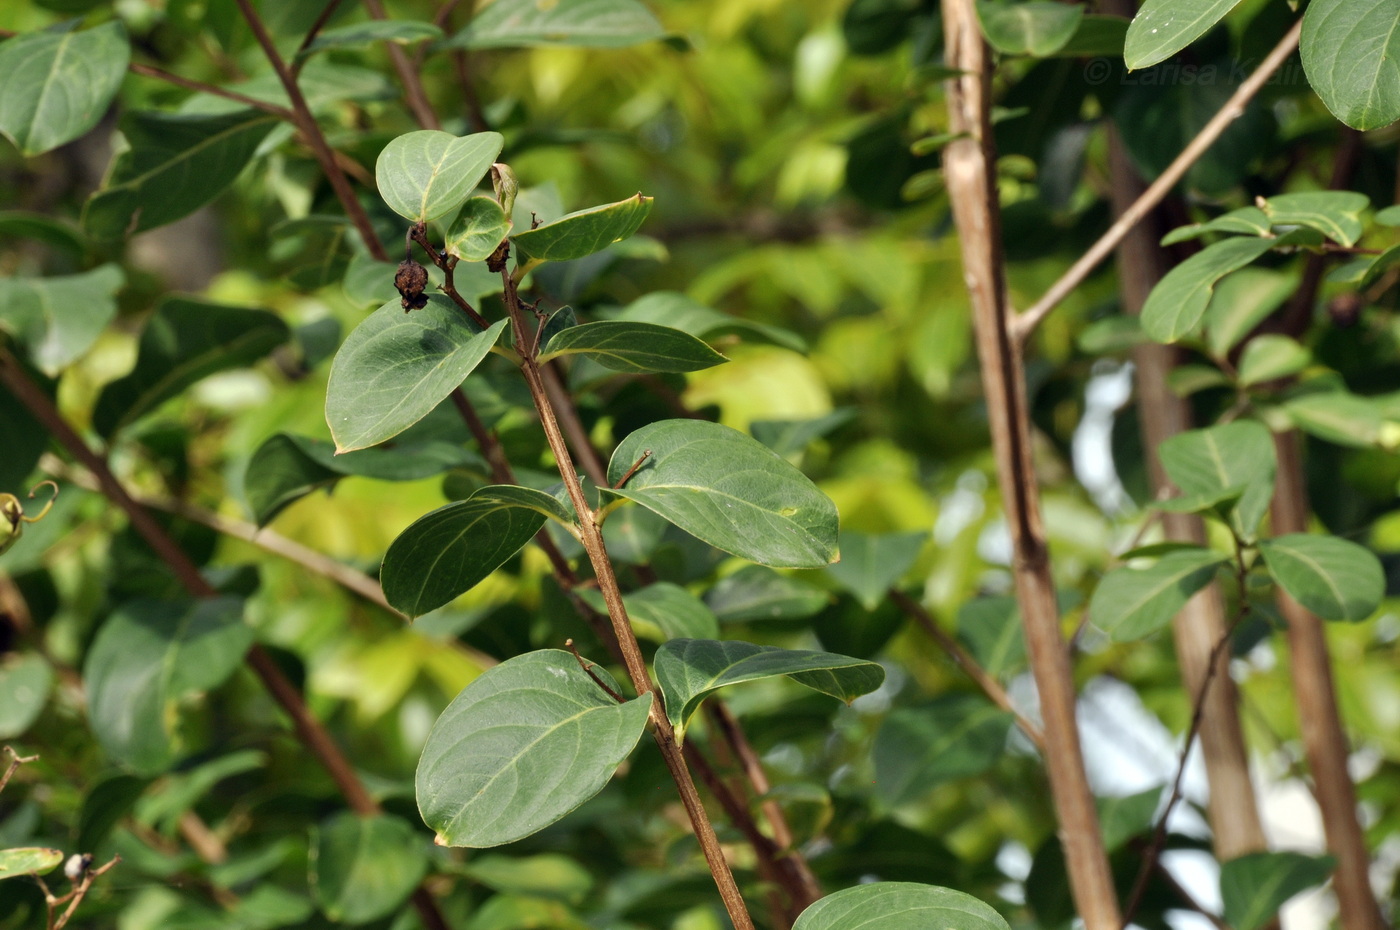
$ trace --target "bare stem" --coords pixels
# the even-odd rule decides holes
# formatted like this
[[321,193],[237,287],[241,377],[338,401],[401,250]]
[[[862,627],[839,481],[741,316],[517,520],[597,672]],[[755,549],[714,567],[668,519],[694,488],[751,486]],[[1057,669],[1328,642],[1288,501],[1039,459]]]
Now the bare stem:
[[39,755],[27,756],[19,756],[11,746],[5,746],[4,751],[10,757],[10,761],[4,773],[0,778],[0,793],[4,790],[14,773],[21,765],[33,762],[38,760]]
[[287,121],[294,121],[294,115],[289,109],[218,86],[186,78],[153,66],[140,63],[131,63],[128,68],[132,73],[156,79],[191,90],[227,99],[276,116]]
[[1272,75],[1297,48],[1301,31],[1301,19],[1290,30],[1249,78],[1244,81],[1226,103],[1189,143],[1181,153],[1131,207],[1124,211],[1103,236],[1055,282],[1042,298],[1014,320],[1014,336],[1019,341],[1024,341],[1047,315],[1074,291],[1098,265],[1110,256],[1126,234],[1160,202],[1233,122],[1242,116],[1248,103],[1265,86]]
[[1013,321],[1006,297],[990,116],[990,63],[972,0],[943,0],[946,63],[960,74],[947,82],[949,129],[956,137],[943,150],[944,175],[960,240],[965,278],[973,306],[977,346],[1001,492],[1013,544],[1013,571],[1032,670],[1040,697],[1047,751],[1045,758],[1075,904],[1087,930],[1117,930],[1121,922],[1114,887],[1083,762],[1076,719],[1075,692],[1068,649],[1063,637],[1040,508],[1038,481],[1032,460],[1029,413],[1019,345],[1011,331]]
[[328,0],[320,13],[307,32],[293,56],[293,61],[290,67],[293,77],[299,76],[301,70],[307,61],[306,54],[312,44],[334,14],[343,0]]
[[[441,129],[441,125],[428,99],[422,82],[414,63],[410,60],[406,51],[397,43],[391,42],[387,44],[387,53],[405,91],[405,99],[416,120],[426,129]],[[371,17],[376,20],[384,20],[386,16],[382,3],[378,0],[363,0],[363,5]]]

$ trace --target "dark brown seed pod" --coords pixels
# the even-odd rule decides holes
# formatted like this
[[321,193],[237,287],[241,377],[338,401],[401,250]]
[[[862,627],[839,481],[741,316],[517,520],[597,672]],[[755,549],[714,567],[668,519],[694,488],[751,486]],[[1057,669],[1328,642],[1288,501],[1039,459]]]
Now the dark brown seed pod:
[[428,281],[426,269],[415,261],[408,259],[399,264],[394,279],[394,284],[401,296],[401,304],[405,312],[426,306],[427,298],[423,293]]
[[508,258],[510,245],[508,240],[504,240],[497,248],[486,260],[488,270],[494,273],[498,273],[504,269]]

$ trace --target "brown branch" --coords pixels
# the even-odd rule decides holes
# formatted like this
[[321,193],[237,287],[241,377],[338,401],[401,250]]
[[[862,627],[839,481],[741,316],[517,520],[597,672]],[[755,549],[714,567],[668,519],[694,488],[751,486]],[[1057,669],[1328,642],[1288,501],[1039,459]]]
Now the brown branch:
[[972,300],[977,348],[1002,497],[1013,546],[1013,572],[1032,671],[1040,697],[1047,752],[1045,758],[1074,900],[1087,930],[1118,930],[1121,922],[1112,877],[1084,767],[1076,721],[1075,692],[1067,645],[1063,637],[1040,508],[1038,482],[1032,461],[1029,413],[1019,341],[1012,336],[1013,319],[1006,297],[990,115],[990,63],[972,0],[945,0],[942,4],[947,64],[960,74],[946,83],[950,131],[955,137],[943,152],[944,175],[960,240],[965,280]]
[[1009,695],[997,679],[988,674],[964,648],[941,628],[923,605],[898,589],[890,589],[889,597],[905,614],[913,619],[924,631],[974,682],[993,703],[1014,716],[1016,724],[1044,755],[1046,749],[1044,735],[1038,727],[1019,712],[1011,700]]
[[[61,898],[54,898],[48,891],[47,887],[41,881],[49,907],[49,912],[47,924],[49,930],[61,930],[71,918],[96,879],[111,869],[121,861],[120,856],[114,856],[110,861],[95,869],[87,868],[73,891]],[[54,906],[68,901],[67,907],[55,922],[53,914]]]
[[21,765],[33,762],[38,760],[39,755],[25,756],[19,756],[13,748],[7,745],[4,749],[5,753],[10,757],[10,761],[4,773],[0,778],[0,793],[7,786],[14,773]]
[[1015,318],[1013,325],[1015,338],[1021,342],[1110,255],[1128,232],[1160,202],[1235,120],[1242,116],[1249,101],[1266,85],[1273,74],[1297,48],[1301,30],[1301,19],[1289,31],[1264,60],[1259,69],[1244,81],[1225,104],[1187,145],[1181,153],[1138,199],[1133,205],[1123,212],[1104,235],[1089,248],[1050,288],[1039,301]]
[[293,77],[298,77],[307,60],[307,53],[314,41],[332,17],[343,0],[329,0],[311,26],[293,55],[290,70]]
[[387,255],[373,228],[367,213],[356,197],[347,177],[337,162],[335,154],[327,141],[298,86],[296,78],[282,58],[251,0],[234,0],[287,93],[292,106],[292,120],[316,158],[352,223],[356,228],[370,253],[377,260],[387,260]]
[[191,90],[227,99],[276,116],[287,121],[293,121],[294,117],[292,111],[284,107],[245,95],[232,90],[183,77],[153,66],[134,62],[129,65],[129,70],[135,74],[156,79]]
[[[405,101],[420,125],[427,129],[440,130],[441,125],[428,99],[422,82],[414,63],[410,61],[406,51],[397,43],[391,42],[387,44],[387,53],[405,91]],[[378,0],[363,0],[363,5],[371,17],[376,20],[384,20],[386,16],[382,3]]]
[[584,474],[599,487],[607,486],[606,468],[579,420],[575,406],[570,402],[556,367],[552,363],[540,366],[542,381],[570,448],[583,467]]

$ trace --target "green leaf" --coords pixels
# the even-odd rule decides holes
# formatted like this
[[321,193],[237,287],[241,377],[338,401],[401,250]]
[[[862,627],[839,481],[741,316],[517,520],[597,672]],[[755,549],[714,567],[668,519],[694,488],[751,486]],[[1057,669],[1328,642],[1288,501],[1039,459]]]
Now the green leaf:
[[170,298],[163,302],[148,321],[140,336],[136,365],[131,373],[106,386],[98,397],[93,416],[93,427],[106,439],[202,379],[215,373],[251,365],[290,338],[290,328],[276,315],[264,310],[228,306],[184,298]]
[[922,706],[894,710],[885,720],[876,736],[873,752],[876,793],[886,805],[894,806],[920,799],[937,786],[952,780],[979,775],[991,768],[1005,753],[1009,731],[1015,718],[980,696],[969,694],[953,694],[938,698]]
[[428,869],[426,842],[409,823],[397,817],[383,814],[365,817],[345,811],[333,815],[316,828],[310,854],[312,891],[319,908],[336,923],[363,924],[385,917],[401,909]]
[[1049,56],[1060,50],[1073,37],[1079,26],[1083,15],[1083,8],[1042,0],[1028,0],[1008,3],[1001,0],[980,0],[976,4],[976,13],[983,33],[989,44],[999,51],[1011,55]]
[[65,253],[78,261],[86,254],[87,245],[80,231],[69,222],[39,213],[18,210],[0,211],[0,236],[15,239],[28,239],[43,243]]
[[825,570],[846,590],[855,596],[867,610],[873,610],[887,595],[889,591],[913,565],[928,538],[925,532],[872,535],[849,531],[841,531],[839,539],[842,561],[826,566]]
[[444,248],[450,254],[465,262],[482,262],[493,254],[509,233],[512,224],[498,203],[490,197],[475,196],[468,199],[447,232]]
[[1246,387],[1294,375],[1304,370],[1311,361],[1311,352],[1290,337],[1274,334],[1263,334],[1251,340],[1246,346],[1241,356],[1238,368],[1238,380],[1241,386]]
[[[467,686],[440,716],[430,732],[416,771],[416,791],[420,813],[442,843],[451,846],[491,847],[526,837],[552,824],[598,793],[637,743],[645,728],[652,701],[650,693],[620,705],[601,688],[568,652],[543,649],[515,657],[489,669]],[[619,686],[597,665],[591,671],[616,692]]]
[[1380,442],[1383,420],[1379,410],[1371,400],[1340,389],[1303,394],[1287,401],[1282,407],[1295,425],[1307,433],[1339,445],[1363,448],[1374,446]]
[[239,110],[217,115],[189,115],[159,112],[135,112],[124,117],[120,127],[131,149],[117,156],[102,188],[88,199],[83,211],[82,226],[93,238],[109,240],[158,227],[183,218],[211,201],[231,185],[253,157],[264,137],[279,123],[276,116],[256,110]]
[[114,20],[86,31],[47,31],[14,37],[0,44],[0,85],[6,89],[0,97],[0,132],[11,140],[25,157],[44,153],[84,135],[100,121],[120,87],[130,60],[130,47],[121,20]]
[[[317,115],[333,110],[345,101],[364,102],[383,101],[397,98],[398,92],[385,76],[369,68],[330,62],[322,57],[308,62],[298,76],[298,86],[310,109]],[[227,89],[263,102],[289,108],[290,102],[280,78],[270,68],[244,81],[223,85]],[[206,115],[227,113],[244,108],[242,104],[208,92],[189,97],[180,107],[180,113]],[[273,138],[283,134],[290,138],[291,126],[283,126]]]
[[1125,63],[1132,70],[1149,67],[1165,60],[1201,37],[1229,13],[1241,0],[1145,0],[1129,27],[1124,50]]
[[1400,8],[1388,0],[1313,0],[1304,13],[1300,48],[1302,63],[1308,81],[1331,112],[1350,127],[1363,131],[1383,127],[1400,119]]
[[759,565],[747,565],[717,582],[705,595],[706,603],[722,622],[769,621],[801,620],[816,614],[832,602],[827,592],[808,583]]
[[551,3],[525,3],[497,0],[476,15],[471,23],[443,45],[449,48],[481,49],[544,46],[576,46],[606,48],[625,47],[661,38],[666,34],[661,25],[647,8],[637,0],[561,0]]
[[23,734],[41,714],[47,701],[54,682],[54,674],[47,661],[38,653],[11,653],[0,658],[0,739],[12,739]]
[[351,332],[332,363],[327,389],[326,418],[339,452],[366,448],[396,436],[424,417],[464,381],[495,344],[507,322],[503,319],[481,332],[447,296],[432,294],[425,307],[406,314],[397,299],[385,303]]
[[1365,269],[1364,273],[1357,282],[1358,289],[1364,291],[1368,290],[1376,284],[1386,273],[1400,264],[1400,244],[1387,249],[1380,255],[1369,261],[1363,260]]
[[532,930],[536,928],[547,928],[551,930],[592,930],[591,925],[583,920],[567,905],[557,900],[507,893],[492,895],[471,915],[470,930]]
[[1086,14],[1080,20],[1074,35],[1054,53],[1055,57],[1122,57],[1129,21],[1121,16]]
[[550,501],[561,512],[563,506],[545,493],[512,486],[484,487],[467,499],[448,504],[418,519],[394,540],[385,555],[379,578],[387,601],[411,620],[442,606],[478,584],[523,547],[544,526],[543,501],[526,499],[532,495]]
[[515,234],[511,238],[516,247],[518,262],[566,261],[581,258],[599,252],[615,242],[628,238],[635,233],[650,212],[653,199],[639,194],[618,202],[580,210],[538,227]]
[[1297,289],[1296,275],[1250,266],[1234,273],[1219,282],[1210,301],[1205,317],[1207,347],[1215,358],[1224,358],[1266,318],[1285,303]]
[[1261,236],[1270,235],[1272,225],[1264,211],[1255,206],[1251,206],[1234,210],[1206,222],[1180,227],[1162,237],[1160,244],[1166,246],[1202,237],[1210,233],[1228,233]]
[[1232,495],[1244,489],[1237,508],[1237,529],[1246,540],[1252,539],[1260,521],[1268,510],[1273,493],[1276,459],[1272,436],[1267,428],[1255,421],[1239,421],[1203,429],[1191,430],[1172,437],[1159,445],[1158,454],[1169,477],[1186,495],[1208,497],[1228,492]]
[[1384,574],[1378,559],[1370,550],[1344,539],[1313,534],[1297,533],[1259,542],[1259,548],[1268,572],[1287,593],[1306,608],[1324,620],[1360,621],[1369,617],[1378,607],[1385,590]]
[[0,278],[0,326],[14,333],[26,346],[35,365],[46,374],[54,376],[89,349],[117,313],[115,296],[126,278],[118,265],[110,263],[80,274],[43,278]]
[[1294,852],[1264,852],[1249,854],[1221,863],[1220,885],[1226,923],[1235,930],[1255,930],[1271,921],[1283,904],[1296,895],[1325,882],[1335,867],[1335,860],[1330,856],[1309,856]]
[[333,443],[304,436],[280,433],[270,437],[259,446],[249,461],[244,480],[244,492],[258,525],[265,525],[287,506],[319,488],[330,488],[343,477],[357,475],[388,481],[413,481],[439,474],[449,469],[475,463],[475,457],[458,444],[439,441],[396,443],[391,447],[372,448],[337,455]]
[[755,420],[750,423],[750,431],[754,438],[780,455],[786,457],[802,452],[813,442],[828,435],[857,418],[859,412],[853,407],[840,407],[827,414],[810,419],[796,420]]
[[419,130],[399,136],[383,148],[376,162],[376,181],[381,195],[390,208],[410,222],[426,222],[455,210],[466,201],[498,157],[504,144],[504,136],[495,132],[482,132],[459,137],[438,130]]
[[0,849],[0,880],[30,875],[46,874],[63,862],[65,855],[61,850],[38,847]]
[[654,667],[657,684],[665,700],[666,711],[679,739],[683,737],[687,722],[707,695],[725,686],[784,675],[808,687],[847,702],[878,688],[885,678],[884,669],[876,663],[831,653],[786,649],[734,641],[675,639],[664,644],[655,652]]
[[620,490],[602,489],[604,496],[634,500],[705,542],[726,552],[774,567],[814,568],[837,559],[837,514],[834,504],[797,469],[756,441],[726,426],[697,420],[668,420],[648,425],[628,435],[614,453],[608,468],[608,482],[616,484],[646,451],[652,453]]
[[906,882],[876,882],[850,887],[826,896],[806,908],[793,925],[793,930],[857,930],[876,927],[883,930],[1009,930],[1009,926],[995,909],[968,894],[942,887]]
[[582,355],[609,369],[632,373],[659,372],[687,372],[705,369],[727,362],[726,358],[695,337],[678,329],[647,323],[609,320],[572,326],[558,331],[541,350],[540,362],[567,355]]
[[1206,310],[1216,283],[1225,275],[1243,268],[1263,255],[1280,242],[1275,239],[1244,237],[1228,239],[1211,245],[1174,268],[1154,287],[1143,308],[1141,318],[1144,331],[1154,340],[1170,344],[1195,333]]
[[[634,630],[639,637],[660,643],[679,638],[696,639],[718,637],[718,620],[709,607],[696,596],[680,586],[667,582],[657,582],[622,597]],[[601,593],[593,589],[585,588],[578,590],[584,600],[597,611],[606,614],[606,605]]]
[[498,892],[520,894],[563,900],[575,904],[581,902],[594,883],[592,877],[586,868],[567,856],[554,853],[544,853],[535,855],[520,857],[491,854],[473,857],[463,868],[464,874]]
[[1169,553],[1147,568],[1120,567],[1106,574],[1093,594],[1088,609],[1093,623],[1109,634],[1114,641],[1127,642],[1143,638],[1166,626],[1194,594],[1214,578],[1217,567],[1228,560],[1223,556],[1205,549],[1193,549]]
[[92,730],[108,757],[137,774],[153,775],[166,771],[178,756],[175,731],[177,702],[191,694],[217,687],[241,665],[244,654],[254,641],[253,629],[242,621],[242,601],[227,596],[194,602],[132,601],[120,606],[100,628],[86,657],[83,673]]
[[1370,205],[1369,198],[1360,193],[1348,191],[1319,191],[1279,195],[1265,200],[1263,208],[1273,226],[1285,226],[1302,225],[1317,230],[1336,242],[1349,247],[1354,245],[1363,233],[1361,215]]
[[669,291],[654,291],[632,302],[619,314],[618,319],[662,325],[681,330],[707,342],[714,342],[726,337],[736,337],[772,344],[801,353],[807,352],[807,344],[801,337],[785,329],[728,315],[715,310],[679,292]]
[[981,667],[990,675],[1000,678],[1020,669],[1026,665],[1026,648],[1018,604],[1013,596],[977,597],[958,608],[956,620],[958,635],[967,645]]
[[1106,852],[1113,853],[1133,838],[1147,832],[1154,824],[1154,815],[1161,799],[1161,787],[1153,787],[1132,795],[1109,797],[1097,797],[1095,801]]
[[391,42],[406,44],[428,39],[440,39],[443,35],[442,29],[430,23],[413,20],[372,20],[326,29],[319,33],[306,50],[304,55],[331,48],[363,47],[378,42]]

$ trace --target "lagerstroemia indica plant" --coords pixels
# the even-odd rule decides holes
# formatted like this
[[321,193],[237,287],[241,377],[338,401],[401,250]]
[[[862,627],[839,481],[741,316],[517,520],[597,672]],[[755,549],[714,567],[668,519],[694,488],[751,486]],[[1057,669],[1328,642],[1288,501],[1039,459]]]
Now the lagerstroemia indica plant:
[[[550,525],[583,546],[634,694],[576,652],[550,648],[519,655],[488,670],[460,693],[433,726],[418,767],[415,790],[421,815],[443,845],[489,847],[525,838],[550,825],[598,793],[649,728],[669,768],[735,927],[753,926],[687,768],[682,746],[688,721],[706,697],[724,686],[780,676],[848,702],[879,687],[885,672],[877,663],[841,655],[686,636],[666,638],[647,667],[604,543],[602,525],[619,508],[638,505],[719,550],[777,568],[817,568],[837,560],[838,516],[834,504],[795,467],[756,440],[721,424],[691,419],[662,420],[633,431],[614,451],[603,486],[585,488],[559,425],[561,396],[545,383],[558,359],[632,373],[688,372],[726,361],[691,331],[632,317],[581,323],[567,306],[545,315],[520,294],[527,275],[544,263],[582,259],[631,236],[642,225],[652,201],[641,195],[543,221],[528,211],[509,166],[497,161],[504,139],[491,131],[460,137],[425,129],[393,139],[376,160],[376,182],[386,203],[406,221],[407,257],[393,274],[401,298],[386,302],[349,335],[333,362],[325,407],[338,453],[363,450],[397,437],[456,394],[490,353],[506,357],[523,376],[559,470],[560,484],[545,489],[506,483],[483,487],[418,519],[389,546],[380,578],[390,604],[412,618],[442,606],[483,580]],[[924,927],[937,916],[950,915],[968,929],[1005,927],[995,910],[958,891],[908,883],[874,883],[828,897],[804,912],[795,927],[836,930],[878,917],[886,927]],[[456,276],[482,264],[499,278],[503,318],[490,321],[459,292]],[[412,257],[416,243],[442,274],[441,294],[423,292],[428,275]],[[493,196],[474,193],[489,172]]]

